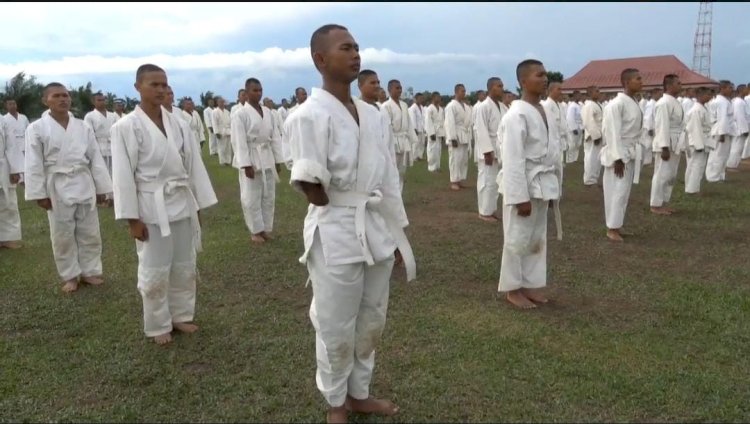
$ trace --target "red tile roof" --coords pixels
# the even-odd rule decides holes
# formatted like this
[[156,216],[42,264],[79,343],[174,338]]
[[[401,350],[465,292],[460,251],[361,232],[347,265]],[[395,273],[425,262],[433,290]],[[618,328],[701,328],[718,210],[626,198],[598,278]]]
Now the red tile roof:
[[662,86],[664,76],[671,73],[678,75],[683,86],[717,86],[718,82],[692,71],[674,55],[660,56],[642,57],[602,60],[595,60],[590,62],[577,73],[563,82],[562,89],[568,92],[574,90],[585,90],[588,86],[596,85],[602,90],[610,91],[621,89],[620,74],[625,68],[637,68],[642,76],[644,89]]

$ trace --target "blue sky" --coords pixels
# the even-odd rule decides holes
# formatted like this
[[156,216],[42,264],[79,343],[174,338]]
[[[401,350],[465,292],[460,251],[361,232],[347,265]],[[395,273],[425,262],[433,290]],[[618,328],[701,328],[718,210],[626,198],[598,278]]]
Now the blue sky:
[[[5,37],[0,41],[0,79],[5,80],[22,70],[46,82],[56,80],[73,87],[91,81],[95,89],[137,98],[132,85],[136,67],[149,61],[165,68],[177,97],[188,95],[197,98],[200,92],[209,90],[233,100],[246,77],[258,77],[264,85],[264,95],[276,100],[290,96],[296,86],[312,87],[319,85],[319,77],[311,62],[307,48],[312,31],[324,23],[338,23],[348,27],[362,48],[363,67],[377,70],[382,83],[396,77],[405,87],[449,93],[456,82],[463,82],[469,90],[481,89],[489,76],[500,76],[511,89],[515,87],[514,70],[518,61],[531,57],[543,60],[548,70],[558,70],[568,78],[592,59],[674,54],[690,67],[699,3],[428,3],[311,3],[307,4],[227,3],[134,3],[58,4],[4,3],[4,16],[14,16],[13,20],[4,20]],[[750,6],[742,3],[714,3],[712,77],[742,82],[750,82]]]

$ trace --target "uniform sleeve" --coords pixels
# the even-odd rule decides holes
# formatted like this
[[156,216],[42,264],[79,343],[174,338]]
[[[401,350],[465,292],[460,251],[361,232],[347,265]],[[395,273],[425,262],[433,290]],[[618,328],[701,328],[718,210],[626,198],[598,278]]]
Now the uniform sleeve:
[[528,183],[526,175],[526,161],[524,149],[524,141],[527,135],[526,124],[524,118],[520,115],[508,116],[502,121],[501,125],[503,129],[503,145],[502,149],[503,163],[503,199],[505,205],[514,205],[530,201],[530,195],[528,191]]
[[724,101],[718,101],[716,106],[717,114],[717,120],[718,134],[719,136],[726,135],[731,135],[731,122],[728,117],[728,111],[731,106],[728,102]]
[[578,130],[579,129],[576,121],[576,107],[571,105],[567,108],[566,117],[566,122],[570,131]]
[[285,131],[289,136],[289,141],[293,164],[290,181],[291,185],[297,190],[301,192],[300,182],[306,182],[316,184],[321,184],[326,191],[331,181],[331,175],[327,168],[329,139],[332,134],[332,123],[330,117],[326,117],[323,122],[317,122],[315,117],[299,111],[292,116],[286,122]]
[[130,219],[139,219],[139,206],[135,176],[138,159],[139,144],[133,125],[121,125],[130,123],[120,120],[111,129],[112,169],[113,195],[115,214],[115,219],[119,220]]
[[746,111],[747,106],[744,100],[740,99],[733,103],[733,109],[735,121],[736,122],[738,135],[746,134],[749,131],[748,126],[748,121]]
[[25,162],[24,166],[25,192],[25,198],[27,201],[34,200],[39,200],[49,198],[47,187],[46,173],[44,167],[44,147],[40,135],[36,130],[37,125],[32,125],[27,128],[25,135]]
[[[188,171],[189,182],[200,211],[201,210],[216,204],[218,202],[207,171],[202,159],[200,152],[200,145],[189,128],[183,128],[183,133],[185,138],[184,145],[188,147],[185,159],[185,166]],[[178,124],[187,127],[184,123],[178,122]]]
[[394,160],[395,153],[393,149],[390,130],[385,124],[385,119],[381,118],[383,130],[383,142],[381,148],[386,157],[386,167],[384,175],[383,194],[383,200],[385,205],[402,228],[406,228],[409,224],[402,197],[400,185],[399,173]]
[[[603,115],[603,136],[607,146],[607,159],[613,163],[618,160],[622,160],[625,156],[624,147],[622,141],[622,127],[621,118],[622,110],[619,102],[615,104],[610,103],[604,110]],[[604,166],[610,166],[611,164]]]
[[231,138],[233,147],[235,150],[234,154],[236,159],[238,168],[243,168],[252,167],[253,165],[251,158],[251,154],[248,142],[248,129],[249,123],[244,114],[239,112],[231,116]]
[[494,153],[495,149],[492,144],[490,135],[489,124],[490,116],[488,108],[484,107],[479,107],[476,113],[476,121],[474,125],[475,126],[477,138],[476,143],[476,148],[479,154],[483,155],[487,153]]
[[24,173],[24,160],[23,153],[17,148],[15,148],[11,142],[14,138],[13,134],[11,134],[9,127],[0,119],[0,138],[2,138],[4,147],[4,152],[9,168],[9,174],[17,174]]
[[84,123],[84,133],[86,140],[86,156],[89,160],[89,166],[94,182],[96,194],[107,194],[113,191],[110,175],[102,156],[93,130],[88,124]]
[[205,142],[206,133],[206,129],[202,119],[201,119],[200,115],[196,111],[195,113],[196,117],[199,124],[199,132],[200,136],[199,140],[195,141],[201,142]]
[[668,148],[671,146],[670,137],[670,121],[669,104],[666,102],[660,102],[655,106],[654,115],[654,130],[653,149],[657,152],[664,148]]
[[595,114],[596,108],[593,103],[585,104],[582,110],[582,120],[585,131],[589,136],[592,142],[602,137],[601,130],[598,126],[596,122]]
[[425,131],[428,137],[433,136],[431,135],[436,135],[436,130],[435,126],[433,122],[433,117],[432,108],[427,108],[425,115],[425,121],[424,128],[425,126]]
[[279,121],[282,119],[279,113],[270,112],[273,120],[273,127],[271,145],[276,164],[281,164],[286,162],[285,157],[284,150],[282,144],[282,135],[280,129],[281,127]]
[[213,110],[211,109],[206,108],[203,112],[203,116],[205,123],[206,126],[209,130],[213,130]]
[[450,145],[452,140],[458,140],[455,116],[453,112],[453,108],[450,103],[445,109],[445,117],[444,128],[446,136],[446,144]]
[[702,125],[703,117],[701,111],[695,109],[694,112],[689,114],[686,128],[688,144],[696,150],[703,150],[705,147],[705,141],[703,138],[703,130]]

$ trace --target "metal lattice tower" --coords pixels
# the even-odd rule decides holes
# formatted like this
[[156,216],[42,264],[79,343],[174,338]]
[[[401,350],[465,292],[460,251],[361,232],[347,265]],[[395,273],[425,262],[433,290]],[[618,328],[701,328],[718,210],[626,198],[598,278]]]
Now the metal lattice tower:
[[708,1],[701,1],[694,41],[694,50],[692,70],[707,77],[710,77],[711,65],[711,47],[712,25],[712,2]]

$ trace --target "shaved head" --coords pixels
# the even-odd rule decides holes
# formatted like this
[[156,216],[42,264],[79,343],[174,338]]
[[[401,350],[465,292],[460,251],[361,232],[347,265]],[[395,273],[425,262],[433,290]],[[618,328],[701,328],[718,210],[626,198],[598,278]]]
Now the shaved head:
[[523,61],[517,65],[516,74],[518,82],[521,83],[521,80],[526,77],[531,70],[535,66],[539,66],[543,65],[542,62],[534,59],[529,59]]
[[311,54],[317,53],[321,53],[325,51],[329,48],[329,43],[328,36],[331,31],[335,30],[339,30],[348,31],[346,27],[336,24],[328,24],[319,28],[313,33],[311,37],[310,44]]
[[154,72],[161,72],[166,74],[166,73],[163,69],[158,66],[151,64],[145,64],[140,66],[137,70],[136,75],[136,82],[141,82],[142,78],[145,73]]

